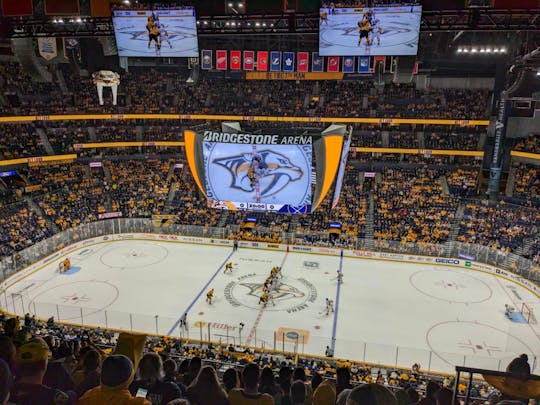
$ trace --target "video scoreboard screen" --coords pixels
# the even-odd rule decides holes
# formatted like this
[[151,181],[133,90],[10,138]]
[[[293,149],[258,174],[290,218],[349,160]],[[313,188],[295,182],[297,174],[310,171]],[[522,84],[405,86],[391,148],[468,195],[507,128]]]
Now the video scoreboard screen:
[[365,8],[320,8],[319,53],[322,56],[385,56],[416,55],[418,50],[418,44],[422,10],[422,6],[409,6]]
[[312,194],[312,143],[311,136],[290,137],[275,135],[231,134],[219,132],[206,131],[202,145],[206,195],[209,207],[221,209],[310,213]]
[[140,10],[114,10],[113,15],[113,22],[119,57],[198,57],[198,49],[197,32],[195,10],[187,7],[180,9]]

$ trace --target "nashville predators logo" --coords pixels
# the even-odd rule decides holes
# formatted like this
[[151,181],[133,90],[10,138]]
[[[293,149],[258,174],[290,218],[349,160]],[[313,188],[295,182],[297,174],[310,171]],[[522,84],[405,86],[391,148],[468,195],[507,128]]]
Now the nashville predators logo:
[[[285,277],[278,279],[277,285],[271,287],[269,295],[272,297],[272,304],[266,307],[266,311],[284,311],[290,313],[300,311],[306,309],[316,301],[318,295],[315,286],[309,281],[303,278]],[[238,277],[238,279],[227,284],[224,290],[224,295],[229,304],[235,307],[244,307],[257,310],[260,309],[259,300],[263,293],[265,274],[249,273]]]
[[290,160],[285,156],[270,150],[264,150],[255,154],[248,153],[214,160],[212,162],[226,168],[232,176],[230,187],[247,192],[253,192],[258,184],[260,189],[261,197],[265,197],[273,195],[285,188],[291,182],[299,180],[304,174],[301,168],[292,164]]
[[[287,300],[295,298],[303,298],[306,294],[300,290],[292,285],[284,284],[280,284],[277,288],[272,295],[275,300]],[[264,285],[260,283],[240,283],[241,286],[245,287],[249,290],[248,295],[250,295],[259,298],[262,294]]]

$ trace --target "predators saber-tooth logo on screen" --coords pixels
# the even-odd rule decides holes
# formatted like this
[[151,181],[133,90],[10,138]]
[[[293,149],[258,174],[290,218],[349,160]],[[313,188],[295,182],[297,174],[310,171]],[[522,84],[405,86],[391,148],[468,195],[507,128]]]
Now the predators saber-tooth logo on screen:
[[212,162],[226,168],[232,176],[230,187],[247,192],[253,192],[259,183],[261,196],[266,197],[277,193],[286,187],[289,183],[301,179],[304,174],[301,168],[293,164],[286,156],[271,150],[264,150],[254,154],[252,153],[245,153],[229,157],[214,159]]

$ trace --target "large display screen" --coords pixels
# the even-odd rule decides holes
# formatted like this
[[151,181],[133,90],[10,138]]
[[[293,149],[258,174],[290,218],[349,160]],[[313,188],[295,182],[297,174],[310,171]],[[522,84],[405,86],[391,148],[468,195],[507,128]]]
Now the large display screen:
[[359,8],[320,8],[319,54],[325,56],[353,56],[357,55],[366,56],[386,56],[417,55],[422,6],[398,6],[396,7]]
[[312,144],[252,144],[211,142],[203,141],[203,151],[206,193],[209,207],[215,208],[237,210],[250,210],[310,213],[312,193],[311,187],[312,175]]
[[195,10],[191,7],[181,9],[145,10],[115,10],[113,16],[113,23],[119,56],[132,57],[198,57],[198,46]]

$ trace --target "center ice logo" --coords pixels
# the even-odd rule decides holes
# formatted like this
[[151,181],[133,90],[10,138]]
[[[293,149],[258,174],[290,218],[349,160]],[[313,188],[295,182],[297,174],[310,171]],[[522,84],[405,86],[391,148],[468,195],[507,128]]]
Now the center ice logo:
[[[261,196],[266,197],[277,193],[286,187],[289,183],[300,179],[304,174],[301,168],[292,164],[289,158],[279,153],[269,150],[264,150],[257,153],[258,161],[258,166],[255,170],[255,176],[261,187]],[[213,160],[213,163],[223,166],[229,171],[232,177],[230,187],[236,189],[252,193],[255,189],[255,184],[248,176],[250,169],[255,158],[254,154],[248,153],[242,153],[244,154]]]
[[[302,278],[297,279],[285,277],[284,279],[280,279],[276,289],[271,292],[275,306],[270,302],[266,307],[266,311],[285,311],[289,313],[296,312],[306,309],[310,303],[313,303],[317,298],[317,291],[314,285],[308,281]],[[227,301],[234,307],[246,307],[254,309],[260,309],[259,300],[263,292],[263,275],[252,273],[240,277],[235,281],[230,282],[225,288],[224,295]]]

